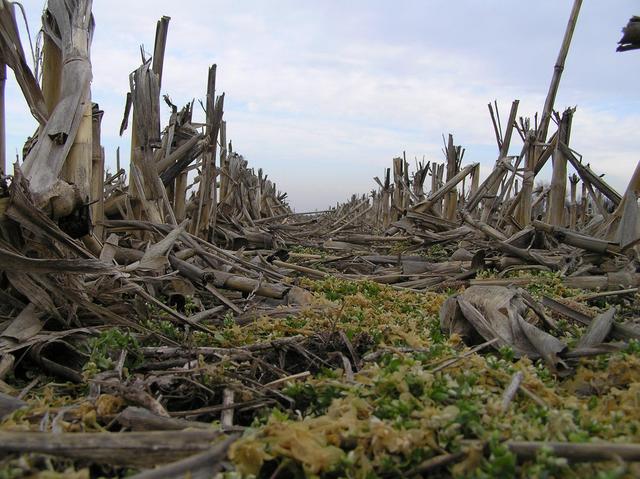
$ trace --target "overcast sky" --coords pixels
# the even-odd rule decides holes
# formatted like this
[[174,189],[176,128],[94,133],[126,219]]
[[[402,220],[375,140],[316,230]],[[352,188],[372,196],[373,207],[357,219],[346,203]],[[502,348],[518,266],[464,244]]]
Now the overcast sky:
[[[92,96],[105,111],[102,136],[109,166],[114,170],[116,146],[128,152],[129,137],[117,137],[130,73],[140,64],[139,44],[152,51],[156,20],[163,15],[171,16],[162,88],[178,106],[205,94],[208,65],[218,63],[218,92],[224,92],[228,136],[252,166],[264,168],[298,211],[325,207],[347,198],[352,193],[369,191],[374,187],[373,176],[379,176],[404,149],[408,159],[442,160],[442,134],[453,133],[455,142],[466,147],[465,163],[479,161],[485,176],[496,161],[497,149],[486,103],[497,98],[504,122],[512,99],[520,99],[520,116],[531,116],[541,110],[573,0],[512,0],[320,1],[94,0],[96,27],[92,50],[93,73]],[[638,2],[628,0],[584,0],[556,103],[556,110],[577,105],[570,144],[618,190],[623,190],[640,156],[640,92],[638,86],[640,51],[614,52],[621,28],[632,14],[639,14]],[[10,73],[7,88],[8,157],[12,159],[36,126]],[[23,0],[32,34],[39,29],[43,0]],[[163,125],[169,110],[163,107]]]

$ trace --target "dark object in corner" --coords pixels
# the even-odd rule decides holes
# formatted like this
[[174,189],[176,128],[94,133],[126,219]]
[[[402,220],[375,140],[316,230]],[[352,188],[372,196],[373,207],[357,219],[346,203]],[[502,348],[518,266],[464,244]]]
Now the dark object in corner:
[[619,46],[617,47],[616,51],[620,52],[629,50],[640,49],[640,16],[633,16],[622,30],[623,34],[622,38],[618,42]]

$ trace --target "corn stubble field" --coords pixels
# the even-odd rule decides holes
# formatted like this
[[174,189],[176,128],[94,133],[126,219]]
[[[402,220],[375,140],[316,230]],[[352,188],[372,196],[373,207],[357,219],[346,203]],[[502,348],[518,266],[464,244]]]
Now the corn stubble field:
[[[192,121],[193,102],[180,108],[164,96],[172,114],[161,119],[161,83],[169,17],[158,20],[153,54],[132,73],[121,130],[131,129],[130,169],[107,173],[100,139],[102,111],[91,99],[90,47],[94,23],[89,0],[49,0],[42,22],[41,78],[25,58],[14,3],[0,0],[0,50],[3,66],[12,69],[39,128],[25,143],[22,162],[0,178],[0,477],[260,478],[531,477],[640,477],[640,278],[639,165],[623,193],[614,189],[568,145],[575,110],[554,111],[554,101],[582,1],[574,3],[542,113],[531,118],[519,116],[517,99],[501,122],[497,103],[488,105],[498,148],[496,165],[482,182],[478,163],[463,164],[464,149],[447,136],[444,162],[418,162],[413,170],[404,156],[396,157],[368,195],[357,195],[323,212],[295,213],[264,171],[254,169],[227,141],[223,94],[216,91],[216,64],[210,68],[205,99],[206,123]],[[631,18],[618,50],[640,48],[640,18]],[[536,177],[547,162],[554,167],[550,185],[536,184]],[[516,141],[523,142],[520,155],[508,155]],[[4,99],[2,95],[1,136],[4,151]],[[3,152],[0,168],[8,172]]]

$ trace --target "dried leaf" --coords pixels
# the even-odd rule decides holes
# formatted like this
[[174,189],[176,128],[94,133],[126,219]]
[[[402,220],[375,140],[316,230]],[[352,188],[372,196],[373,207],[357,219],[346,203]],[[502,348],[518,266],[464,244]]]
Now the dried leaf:
[[582,336],[577,343],[576,348],[584,348],[593,346],[602,343],[610,333],[614,322],[615,308],[613,307],[605,312],[600,314],[593,319]]
[[20,313],[3,332],[0,337],[7,338],[20,342],[20,343],[31,338],[41,331],[43,325],[40,319],[43,313],[38,313],[34,304],[30,302]]

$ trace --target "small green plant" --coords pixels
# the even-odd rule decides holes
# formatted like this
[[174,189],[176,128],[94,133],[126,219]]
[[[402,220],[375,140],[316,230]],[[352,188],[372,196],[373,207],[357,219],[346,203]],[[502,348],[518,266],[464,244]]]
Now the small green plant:
[[294,329],[300,329],[304,328],[307,324],[307,319],[304,317],[297,317],[292,315],[288,315],[285,319],[284,324],[288,327]]
[[16,479],[24,477],[25,471],[21,468],[10,464],[0,468],[0,479]]
[[430,246],[427,250],[423,252],[423,256],[435,261],[439,261],[444,260],[449,258],[450,254],[441,244],[435,244]]
[[456,420],[460,425],[462,433],[467,437],[476,437],[480,436],[483,430],[481,423],[481,413],[479,404],[475,401],[470,399],[461,399],[456,402],[456,405],[459,411]]
[[164,336],[175,341],[180,342],[186,340],[184,331],[178,328],[175,324],[170,321],[166,319],[152,319],[144,321],[144,326],[148,329]]
[[412,247],[412,243],[408,241],[399,241],[392,244],[392,245],[389,249],[389,253],[394,254],[401,254],[405,252]]
[[521,477],[533,477],[543,479],[552,478],[566,477],[567,473],[570,472],[568,462],[566,458],[560,458],[553,455],[551,449],[543,447],[537,452],[535,462],[522,468]]
[[640,341],[635,339],[630,339],[624,351],[627,354],[636,355],[640,355]]
[[128,332],[114,328],[101,332],[97,338],[91,338],[88,342],[88,346],[90,358],[84,368],[85,374],[91,376],[98,372],[113,369],[123,349],[127,351],[127,355],[125,366],[130,367],[136,367],[142,360],[142,355],[140,351],[140,345],[136,338]]
[[322,249],[306,246],[295,245],[290,248],[290,253],[308,255],[312,255],[321,256],[322,258],[326,257],[326,251],[322,250]]
[[512,347],[508,345],[503,345],[499,350],[499,352],[502,358],[507,361],[513,361],[515,356],[514,351]]
[[311,414],[320,415],[325,413],[331,404],[333,400],[341,396],[343,388],[330,384],[313,384],[309,382],[302,383],[293,383],[282,391],[288,396],[295,400],[296,404],[296,408]]
[[570,297],[579,294],[580,290],[568,288],[563,284],[563,279],[559,272],[543,271],[519,271],[516,276],[520,278],[530,278],[530,282],[524,287],[537,299],[544,297],[542,296],[561,297]]
[[186,295],[185,298],[184,313],[188,316],[195,314],[199,310],[198,306],[194,300],[193,296]]
[[490,453],[489,457],[482,460],[482,464],[475,472],[472,477],[479,479],[508,478],[516,477],[516,472],[517,458],[509,449],[509,448],[500,441],[498,436],[494,434],[491,438],[489,444]]
[[226,328],[230,328],[236,325],[236,323],[234,317],[233,312],[229,311],[225,314],[223,321],[223,326]]
[[476,278],[481,279],[494,279],[499,277],[499,271],[495,269],[491,268],[487,268],[489,269],[484,269],[477,272],[476,277]]

